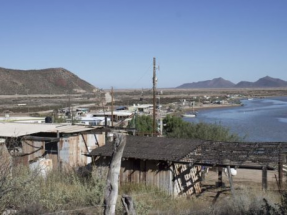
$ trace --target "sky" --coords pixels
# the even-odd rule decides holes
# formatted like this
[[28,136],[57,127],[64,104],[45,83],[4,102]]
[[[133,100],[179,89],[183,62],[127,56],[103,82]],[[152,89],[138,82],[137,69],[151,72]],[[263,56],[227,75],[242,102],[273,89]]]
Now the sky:
[[67,69],[97,87],[107,89],[113,86],[115,89],[138,88],[152,88],[153,57],[156,57],[156,61],[159,68],[157,72],[159,88],[176,87],[182,84],[206,80],[221,77],[236,83],[240,81],[255,81],[267,75],[287,81],[287,0],[129,0],[4,0],[0,0],[0,67],[25,70],[61,67]]

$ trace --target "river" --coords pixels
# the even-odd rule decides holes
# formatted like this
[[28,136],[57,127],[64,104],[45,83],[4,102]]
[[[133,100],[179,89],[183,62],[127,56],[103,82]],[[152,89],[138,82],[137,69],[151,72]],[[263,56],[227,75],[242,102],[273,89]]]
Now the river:
[[204,110],[200,110],[196,118],[184,118],[185,121],[194,122],[198,122],[217,123],[229,128],[232,133],[238,133],[241,137],[245,137],[244,141],[257,142],[287,142],[287,97],[275,97],[273,98],[258,99],[248,100],[241,100],[243,106],[239,107],[228,108],[224,108]]

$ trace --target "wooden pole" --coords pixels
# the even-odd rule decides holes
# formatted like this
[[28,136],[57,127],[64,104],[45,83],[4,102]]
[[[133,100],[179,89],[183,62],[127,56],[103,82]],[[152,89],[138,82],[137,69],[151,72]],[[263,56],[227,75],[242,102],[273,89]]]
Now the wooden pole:
[[222,167],[218,167],[218,181],[217,185],[218,187],[222,187],[223,186],[222,177]]
[[113,108],[114,110],[113,104],[114,100],[113,99],[114,95],[113,94],[113,86],[111,89],[111,95],[112,99],[111,104],[111,125],[113,128]]
[[153,135],[151,136],[155,136],[156,132],[156,59],[154,56],[153,61]]
[[278,175],[279,181],[278,185],[280,192],[282,188],[283,174],[283,157],[284,157],[281,153],[280,151],[279,155],[278,164]]
[[107,182],[105,191],[104,204],[104,215],[115,215],[116,204],[118,195],[118,186],[122,157],[123,153],[126,143],[126,136],[121,134],[116,134],[115,136],[116,138],[114,144],[114,148],[111,162],[107,178]]
[[122,199],[122,203],[126,211],[125,215],[136,215],[136,212],[134,206],[133,201],[131,197],[127,195],[123,195],[121,201]]
[[[61,170],[60,159],[60,152],[59,148],[60,146],[60,142],[59,141],[61,140],[58,140],[57,145],[57,160],[58,164],[57,162],[58,170],[62,171]],[[58,129],[57,132],[57,138],[60,138],[60,134]]]
[[265,193],[267,189],[267,167],[265,166],[263,166],[262,171],[262,189]]

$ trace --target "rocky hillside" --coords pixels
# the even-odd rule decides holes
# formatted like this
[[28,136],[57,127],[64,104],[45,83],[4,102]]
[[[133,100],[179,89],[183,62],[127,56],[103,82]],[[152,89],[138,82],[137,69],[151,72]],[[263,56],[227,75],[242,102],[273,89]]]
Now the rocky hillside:
[[230,88],[235,86],[235,84],[222,78],[215,78],[215,79],[204,81],[195,82],[191,83],[187,83],[179,86],[176,88]]
[[93,92],[97,91],[97,88],[85,81],[81,79],[77,76],[71,72],[65,69],[61,68],[52,68],[40,70],[17,70],[2,68],[0,68],[0,95],[23,94],[55,94],[78,93],[86,93]]
[[236,87],[241,88],[256,88],[273,87],[287,87],[287,82],[283,80],[277,78],[273,78],[268,76],[261,78],[256,81],[257,82],[252,82],[242,81],[237,84]]
[[176,88],[234,88],[232,87],[239,88],[265,88],[282,87],[287,87],[287,82],[283,80],[277,78],[273,78],[268,76],[259,79],[255,82],[242,81],[235,85],[235,84],[229,81],[222,78],[217,78],[212,80],[189,83],[187,83],[179,86]]

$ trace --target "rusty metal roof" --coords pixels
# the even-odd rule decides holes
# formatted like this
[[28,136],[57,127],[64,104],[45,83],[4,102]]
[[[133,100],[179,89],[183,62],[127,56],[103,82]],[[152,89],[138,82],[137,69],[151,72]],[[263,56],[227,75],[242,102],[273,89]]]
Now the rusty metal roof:
[[[127,143],[124,151],[123,158],[131,158],[151,160],[177,161],[192,151],[193,151],[203,142],[199,140],[181,139],[170,138],[156,137],[147,137],[131,136],[127,136]],[[89,155],[96,156],[111,156],[113,151],[113,144],[109,142],[107,144],[101,147],[94,149]]]

